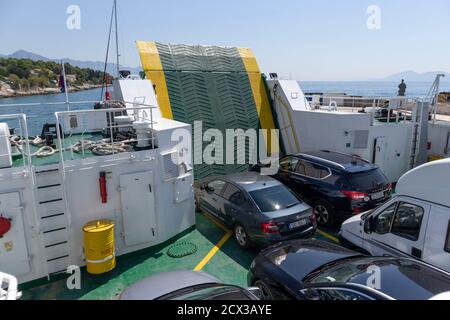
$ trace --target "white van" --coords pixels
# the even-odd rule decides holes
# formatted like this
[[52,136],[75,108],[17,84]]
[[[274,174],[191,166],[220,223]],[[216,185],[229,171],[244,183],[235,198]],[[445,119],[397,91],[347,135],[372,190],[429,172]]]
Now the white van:
[[375,256],[398,256],[413,257],[424,261],[450,272],[450,159],[447,159],[429,163],[414,169],[404,175],[398,182],[396,189],[396,195],[390,200],[381,206],[371,211],[353,217],[343,223],[339,235],[342,243],[360,248]]

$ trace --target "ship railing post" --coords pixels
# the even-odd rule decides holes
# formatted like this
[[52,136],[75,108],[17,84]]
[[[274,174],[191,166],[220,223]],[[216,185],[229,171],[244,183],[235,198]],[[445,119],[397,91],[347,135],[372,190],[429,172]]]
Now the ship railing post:
[[115,156],[114,147],[114,143],[113,128],[114,124],[113,119],[113,111],[110,111],[109,115],[110,117],[110,133],[111,147],[112,155]]

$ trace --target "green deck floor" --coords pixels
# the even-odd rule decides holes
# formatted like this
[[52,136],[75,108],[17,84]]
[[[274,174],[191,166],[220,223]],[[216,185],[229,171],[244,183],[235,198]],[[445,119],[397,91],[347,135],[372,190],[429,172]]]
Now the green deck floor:
[[[136,282],[149,276],[167,271],[183,269],[193,270],[225,235],[225,231],[220,228],[207,217],[201,214],[196,214],[197,222],[196,229],[188,232],[175,241],[187,241],[197,244],[198,250],[195,254],[179,259],[169,257],[166,252],[171,243],[167,243],[151,250],[143,251],[118,258],[116,269],[107,274],[99,276],[93,276],[86,273],[84,268],[82,272],[81,290],[68,290],[66,284],[67,275],[60,275],[58,279],[36,281],[20,286],[23,293],[22,299],[45,300],[53,299],[62,300],[82,299],[95,300],[105,300],[116,299],[123,289]],[[254,257],[257,253],[257,249],[249,250],[243,250],[239,248],[231,237],[202,269],[227,283],[243,286],[247,286],[246,278],[249,267]],[[318,233],[316,238],[331,241]]]

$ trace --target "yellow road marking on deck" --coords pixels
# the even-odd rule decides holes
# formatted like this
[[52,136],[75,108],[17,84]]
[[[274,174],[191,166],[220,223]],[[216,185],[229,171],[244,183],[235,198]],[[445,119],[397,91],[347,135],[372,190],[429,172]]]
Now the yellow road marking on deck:
[[212,258],[225,243],[231,237],[232,233],[231,231],[228,231],[220,240],[210,251],[203,259],[194,269],[194,271],[198,271],[203,269],[203,268]]
[[[203,215],[221,229],[227,233],[223,236],[220,240],[209,252],[202,260],[194,269],[194,271],[201,271],[204,267],[230,238],[233,232],[210,215],[204,212],[202,212]],[[335,237],[317,228],[316,232],[334,242],[339,243],[341,242]]]
[[224,244],[228,241],[232,234],[232,231],[230,230],[225,226],[210,215],[204,212],[201,213],[209,220],[214,223],[214,224],[225,232],[225,234],[220,240],[209,252],[202,260],[194,269],[194,271],[198,271],[203,269],[203,268],[213,257]]
[[325,237],[337,243],[341,242],[336,238],[325,232],[321,230],[317,229],[316,232]]

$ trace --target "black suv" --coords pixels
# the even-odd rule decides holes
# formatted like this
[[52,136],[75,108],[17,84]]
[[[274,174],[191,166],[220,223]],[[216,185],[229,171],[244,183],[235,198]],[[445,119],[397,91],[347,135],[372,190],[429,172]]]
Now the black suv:
[[390,198],[392,187],[383,173],[377,166],[357,156],[328,151],[325,150],[298,154],[284,157],[280,161],[279,171],[274,177],[282,182],[306,202],[312,206],[317,216],[317,221],[320,226],[331,227],[338,221],[342,222],[353,215],[372,209]]

